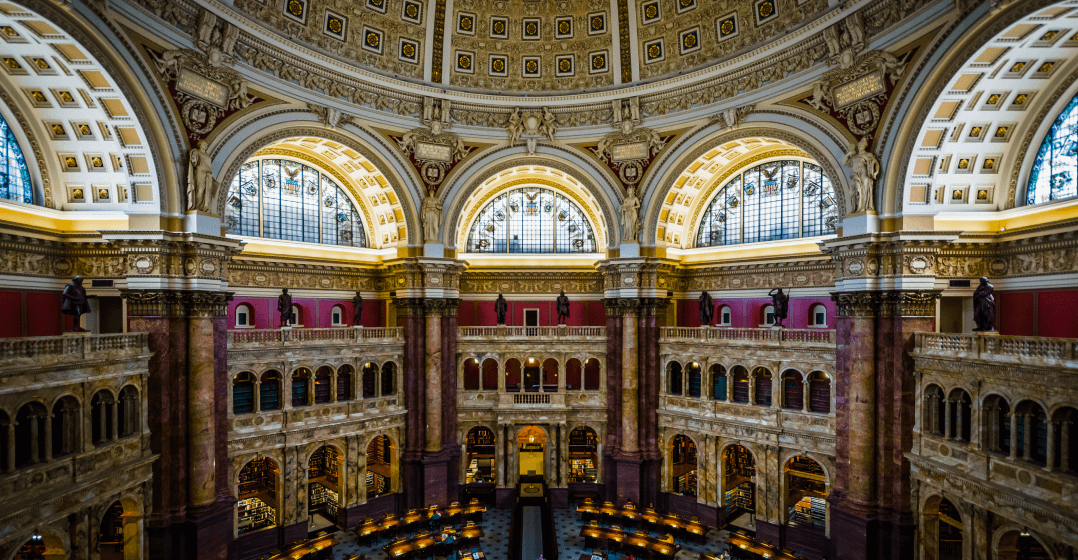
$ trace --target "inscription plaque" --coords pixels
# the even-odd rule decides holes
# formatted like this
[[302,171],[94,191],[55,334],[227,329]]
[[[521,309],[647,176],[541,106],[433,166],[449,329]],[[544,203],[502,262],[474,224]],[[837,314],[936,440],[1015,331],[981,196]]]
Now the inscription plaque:
[[853,81],[834,88],[832,95],[838,109],[865,99],[885,92],[884,78],[882,74],[877,71],[859,78]]
[[176,81],[176,90],[197,97],[221,107],[225,107],[227,103],[229,90],[227,86],[218,82],[205,77],[187,69],[182,69]]
[[415,147],[415,156],[417,160],[423,160],[443,162],[451,162],[452,150],[451,146],[447,145],[418,142]]
[[613,162],[647,159],[649,148],[648,144],[644,142],[637,142],[635,143],[619,144],[611,147],[611,156]]

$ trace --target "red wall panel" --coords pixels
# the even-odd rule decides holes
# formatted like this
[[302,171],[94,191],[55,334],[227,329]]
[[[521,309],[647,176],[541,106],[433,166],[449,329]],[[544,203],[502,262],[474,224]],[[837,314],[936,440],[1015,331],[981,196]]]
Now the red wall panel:
[[1033,292],[1019,292],[1017,293],[1005,293],[997,294],[997,300],[998,314],[997,321],[1001,335],[1034,336],[1038,333],[1035,312],[1036,298]]
[[1078,307],[1078,292],[1074,291],[1038,292],[1038,336],[1078,338],[1078,323],[1075,316],[1075,311]]
[[61,324],[66,329],[73,328],[73,317],[65,316],[60,313],[61,301],[61,294],[48,292],[27,292],[26,296],[27,314],[27,331],[25,336],[57,336],[62,334]]
[[[0,338],[18,337],[22,336],[22,294],[18,292],[0,292]],[[57,306],[54,313],[59,314],[59,307]],[[40,314],[44,314],[42,309]]]

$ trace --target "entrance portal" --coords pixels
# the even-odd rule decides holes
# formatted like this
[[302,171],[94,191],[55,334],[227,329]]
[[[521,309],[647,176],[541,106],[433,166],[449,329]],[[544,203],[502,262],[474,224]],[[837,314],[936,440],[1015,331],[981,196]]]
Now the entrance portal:
[[519,464],[518,474],[522,477],[544,476],[546,432],[537,426],[527,426],[519,431],[517,437]]

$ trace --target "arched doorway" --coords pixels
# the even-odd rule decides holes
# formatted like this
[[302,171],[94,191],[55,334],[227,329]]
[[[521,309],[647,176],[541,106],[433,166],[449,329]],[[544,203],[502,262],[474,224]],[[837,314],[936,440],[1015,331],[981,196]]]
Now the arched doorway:
[[137,506],[129,499],[115,501],[106,511],[101,520],[99,530],[99,548],[100,560],[137,560],[141,559],[140,548],[138,510]]
[[928,557],[938,560],[963,560],[963,527],[961,515],[957,508],[947,499],[940,496],[935,496],[928,499],[925,505],[922,525],[925,536],[923,543]]
[[237,535],[273,527],[277,525],[278,491],[278,464],[269,458],[262,457],[251,460],[241,469],[238,480],[237,523]]
[[569,462],[568,483],[597,483],[598,463],[598,455],[597,451],[598,439],[594,430],[584,426],[578,426],[568,434],[568,458]]
[[744,514],[754,515],[756,511],[755,502],[755,485],[756,469],[754,456],[745,447],[735,444],[724,450],[722,457],[722,468],[720,472],[723,494],[723,504],[726,523],[733,523]]
[[799,456],[789,459],[785,468],[786,503],[788,524],[824,532],[827,525],[827,509],[826,498],[828,490],[825,474],[822,467],[814,460],[807,457]]
[[63,544],[59,537],[50,533],[32,535],[16,553],[14,557],[17,560],[65,560],[67,557]]
[[671,478],[670,487],[671,492],[693,497],[697,496],[697,452],[695,443],[687,436],[679,434],[671,439],[668,455],[670,467],[669,473]]
[[367,459],[365,481],[367,500],[394,492],[393,481],[393,471],[395,460],[394,445],[390,437],[383,435],[378,435],[368,443],[366,455]]
[[466,436],[466,459],[465,484],[478,483],[490,483],[494,481],[494,475],[493,471],[495,456],[495,437],[493,432],[488,428],[480,426],[471,429]]
[[517,434],[518,456],[518,473],[521,478],[528,477],[543,477],[545,473],[545,457],[546,431],[536,426],[528,426],[521,429]]
[[339,451],[333,446],[322,446],[312,454],[308,464],[308,511],[311,525],[317,529],[330,525],[336,525],[339,513],[338,509],[340,502],[340,492],[343,486],[341,482],[341,457]]
[[1000,536],[996,549],[996,560],[1050,560],[1051,556],[1040,541],[1028,532],[1016,530],[1010,530]]

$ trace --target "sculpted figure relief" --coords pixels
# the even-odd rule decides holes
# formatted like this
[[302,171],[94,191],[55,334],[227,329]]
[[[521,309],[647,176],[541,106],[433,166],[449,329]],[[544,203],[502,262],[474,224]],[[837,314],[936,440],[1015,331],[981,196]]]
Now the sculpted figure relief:
[[519,108],[514,108],[506,127],[509,137],[509,144],[512,145],[518,142],[525,131],[525,127],[520,112]]
[[212,174],[212,165],[209,154],[205,151],[207,146],[205,141],[201,141],[197,148],[193,148],[189,154],[187,196],[188,204],[188,210],[201,211],[209,211],[214,180]]
[[433,243],[437,242],[441,216],[442,204],[435,195],[434,191],[428,191],[428,195],[424,200],[422,206],[422,215],[424,234],[424,241]]
[[873,195],[875,180],[880,170],[879,162],[873,154],[867,151],[868,138],[863,136],[854,149],[847,153],[843,164],[851,168],[851,185],[854,189],[852,194],[853,212],[859,212],[874,210],[874,202]]

